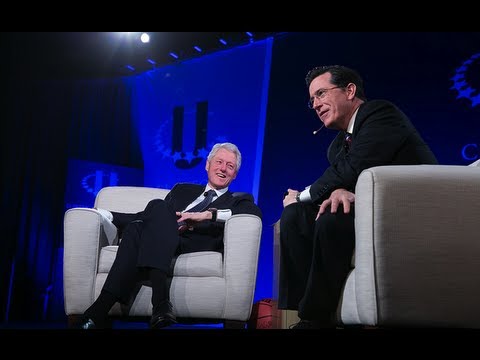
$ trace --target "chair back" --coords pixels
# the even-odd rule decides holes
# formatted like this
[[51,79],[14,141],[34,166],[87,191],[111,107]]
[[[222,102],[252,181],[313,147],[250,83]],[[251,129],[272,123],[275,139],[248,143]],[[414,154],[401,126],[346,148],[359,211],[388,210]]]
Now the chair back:
[[475,166],[480,167],[480,159],[468,165],[469,166]]
[[95,200],[95,207],[117,212],[134,213],[144,210],[149,201],[153,199],[164,199],[170,190],[164,189],[145,187],[119,186],[103,187],[98,193]]

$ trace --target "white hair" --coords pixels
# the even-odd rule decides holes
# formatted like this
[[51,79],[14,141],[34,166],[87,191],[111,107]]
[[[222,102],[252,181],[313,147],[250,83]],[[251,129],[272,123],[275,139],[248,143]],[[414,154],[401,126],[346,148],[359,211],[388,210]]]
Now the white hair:
[[238,148],[235,144],[227,142],[223,143],[218,143],[213,146],[207,158],[208,161],[210,162],[214,155],[222,148],[234,153],[236,156],[236,172],[240,169],[242,157],[240,152]]

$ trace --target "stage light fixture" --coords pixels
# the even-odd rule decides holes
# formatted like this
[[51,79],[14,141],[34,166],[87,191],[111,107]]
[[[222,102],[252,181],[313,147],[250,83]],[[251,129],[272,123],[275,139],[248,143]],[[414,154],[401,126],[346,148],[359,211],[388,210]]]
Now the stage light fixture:
[[142,33],[140,37],[141,42],[144,43],[149,43],[150,41],[150,37],[148,33]]

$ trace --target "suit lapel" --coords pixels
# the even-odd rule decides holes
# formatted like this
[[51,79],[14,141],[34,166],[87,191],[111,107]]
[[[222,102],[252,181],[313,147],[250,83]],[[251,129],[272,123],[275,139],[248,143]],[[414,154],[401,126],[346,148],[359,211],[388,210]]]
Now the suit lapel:
[[[174,203],[174,207],[175,211],[181,211],[183,210],[198,197],[201,195],[205,188],[204,186],[192,184],[183,184],[177,186],[173,195]],[[226,193],[217,198],[211,203],[211,207],[222,208],[227,208],[231,205],[232,194],[229,190]]]
[[174,206],[175,211],[182,211],[201,194],[204,190],[204,186],[192,184],[182,184],[175,187],[175,191],[172,196],[174,203],[173,208]]
[[328,155],[328,159],[331,164],[333,164],[338,156],[342,153],[343,149],[343,132],[339,132],[330,145],[327,153]]
[[[328,149],[328,159],[331,164],[333,164],[338,156],[344,152],[344,131],[340,131],[331,143]],[[366,102],[365,102],[360,105],[355,122],[352,137],[352,141],[354,140],[355,136],[358,132],[358,130],[361,126],[365,120],[364,111]]]
[[231,198],[232,198],[232,193],[229,191],[228,191],[222,195],[221,196],[216,198],[211,204],[211,207],[218,208],[225,208],[229,207]]

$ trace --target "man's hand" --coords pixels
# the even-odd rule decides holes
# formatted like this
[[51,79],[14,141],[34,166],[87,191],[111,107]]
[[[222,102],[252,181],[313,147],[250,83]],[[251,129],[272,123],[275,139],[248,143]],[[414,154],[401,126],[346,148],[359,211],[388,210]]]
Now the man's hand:
[[209,211],[204,211],[202,212],[176,212],[177,218],[178,216],[177,222],[179,225],[179,232],[181,233],[187,230],[193,230],[194,224],[203,221],[212,219],[212,213]]
[[287,193],[283,200],[283,204],[284,208],[289,205],[293,203],[296,203],[296,197],[299,192],[299,191],[291,189],[288,189]]
[[211,220],[212,218],[212,214],[210,211],[196,212],[190,212],[186,211],[188,212],[176,212],[177,218],[178,216],[177,222],[186,221],[184,222],[191,223],[191,224],[207,220]]
[[343,204],[344,213],[349,213],[351,208],[350,204],[355,202],[355,194],[345,189],[336,189],[330,195],[329,199],[323,201],[320,207],[317,215],[316,220],[323,214],[328,206],[332,207],[331,208],[331,213],[336,213],[337,210],[340,203]]

